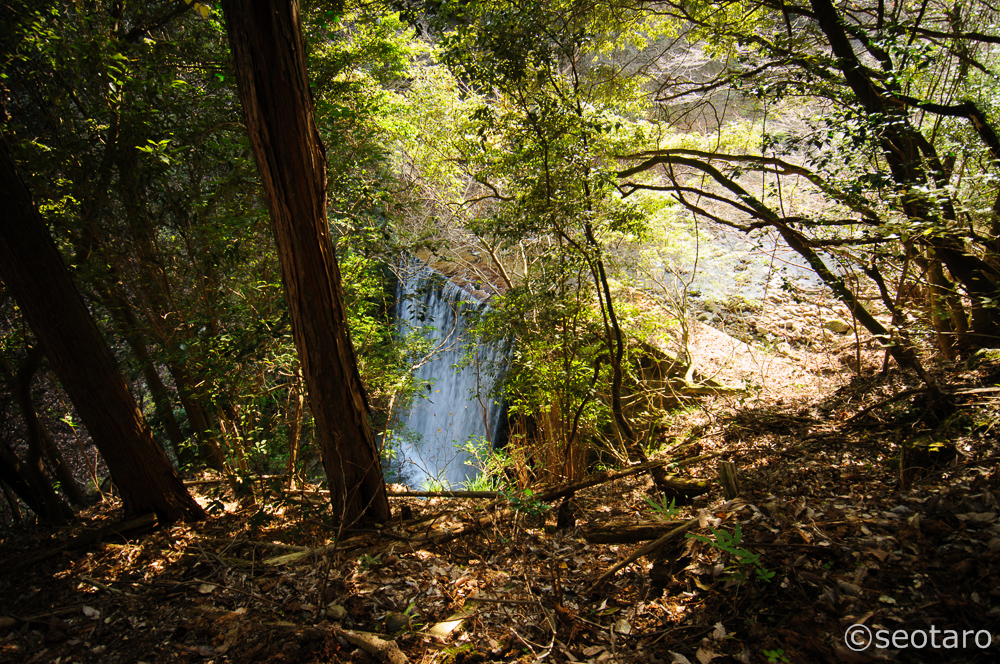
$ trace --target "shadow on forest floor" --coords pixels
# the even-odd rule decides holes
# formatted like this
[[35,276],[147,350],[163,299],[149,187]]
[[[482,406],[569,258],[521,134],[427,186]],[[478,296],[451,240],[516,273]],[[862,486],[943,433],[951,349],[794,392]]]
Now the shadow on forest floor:
[[[583,489],[562,510],[580,526],[557,528],[557,510],[525,499],[515,505],[485,500],[392,498],[394,518],[386,527],[334,542],[322,515],[322,496],[309,492],[286,496],[280,509],[230,508],[207,522],[127,537],[111,536],[84,549],[64,550],[27,565],[33,555],[114,518],[115,504],[96,505],[74,528],[59,533],[39,527],[7,532],[1,549],[0,661],[21,662],[619,662],[996,662],[1000,644],[1000,562],[998,400],[996,367],[949,371],[950,398],[934,404],[919,390],[891,400],[912,386],[898,374],[860,378],[817,402],[748,407],[721,400],[684,414],[665,435],[694,440],[671,462],[703,458],[676,471],[682,477],[710,480],[711,491],[670,514],[650,508],[648,476],[638,475]],[[736,462],[742,486],[741,500],[727,504],[715,482],[717,458]],[[595,588],[595,581],[644,545],[634,539],[664,541]],[[844,641],[847,629],[870,633],[877,643],[856,652]],[[642,532],[629,543],[595,543],[627,532]],[[664,537],[681,523],[692,537]],[[278,563],[275,556],[303,552],[297,561]],[[900,453],[909,441],[904,462],[913,469],[900,473]]]

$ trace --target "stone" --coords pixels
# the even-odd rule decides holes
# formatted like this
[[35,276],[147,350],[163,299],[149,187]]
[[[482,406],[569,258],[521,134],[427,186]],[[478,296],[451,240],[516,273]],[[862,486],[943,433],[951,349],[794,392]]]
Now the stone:
[[834,318],[826,321],[824,327],[828,330],[837,334],[845,335],[853,331],[853,327],[849,324],[841,319]]

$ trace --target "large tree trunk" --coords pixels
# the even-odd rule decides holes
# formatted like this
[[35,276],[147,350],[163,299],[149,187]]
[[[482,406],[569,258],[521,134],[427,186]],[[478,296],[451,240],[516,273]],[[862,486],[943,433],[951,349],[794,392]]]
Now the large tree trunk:
[[206,514],[187,492],[162,450],[155,442],[88,309],[75,287],[67,269],[18,173],[5,138],[0,134],[0,198],[6,207],[0,218],[0,274],[16,299],[119,487],[127,517],[154,511],[162,524],[182,519],[201,519]]
[[306,65],[298,2],[224,0],[223,5],[240,95],[252,145],[268,203],[296,343],[327,476],[334,513],[341,526],[386,520],[390,512],[378,452],[368,420],[368,406],[349,336],[341,292],[341,279],[326,215],[326,160],[313,112]]

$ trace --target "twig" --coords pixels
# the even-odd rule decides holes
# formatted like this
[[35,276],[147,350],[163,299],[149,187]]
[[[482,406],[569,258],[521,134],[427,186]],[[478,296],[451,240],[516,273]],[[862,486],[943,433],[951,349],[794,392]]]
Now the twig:
[[845,423],[851,423],[868,413],[905,398],[912,395],[926,392],[927,388],[916,388],[909,389],[899,393],[894,396],[874,404],[860,411],[846,420]]
[[408,660],[403,652],[398,649],[394,642],[384,640],[373,634],[354,632],[349,632],[337,627],[333,627],[332,631],[338,637],[354,645],[359,647],[386,664],[407,664]]
[[209,585],[215,587],[233,591],[261,601],[267,602],[276,606],[281,606],[282,603],[267,598],[242,589],[215,582],[196,579],[190,581],[181,581],[176,583],[186,585],[192,585],[196,584],[201,585]]
[[79,581],[108,592],[118,595],[123,595],[132,594],[109,586],[103,583],[87,577],[78,577]]

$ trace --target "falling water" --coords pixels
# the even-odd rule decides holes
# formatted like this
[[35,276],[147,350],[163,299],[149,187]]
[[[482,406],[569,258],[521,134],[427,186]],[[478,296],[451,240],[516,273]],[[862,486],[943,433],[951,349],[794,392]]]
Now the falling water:
[[401,334],[406,335],[419,328],[428,329],[428,339],[434,344],[435,352],[415,373],[417,384],[423,386],[415,396],[409,411],[400,418],[392,438],[397,453],[388,465],[388,476],[417,489],[430,480],[455,489],[479,472],[469,464],[469,454],[457,448],[480,436],[494,444],[502,409],[491,396],[503,354],[502,349],[493,345],[475,347],[473,356],[469,362],[467,333],[468,313],[485,308],[484,304],[441,274],[425,266],[411,266],[399,282],[397,317]]

